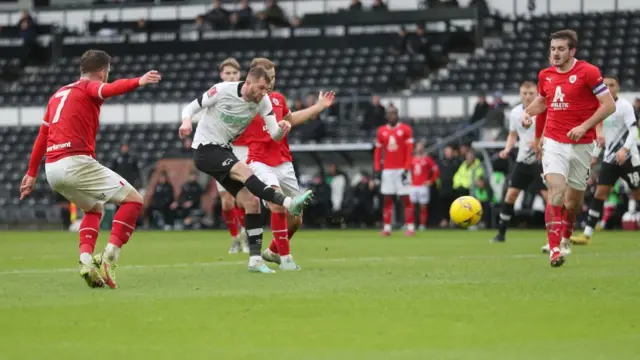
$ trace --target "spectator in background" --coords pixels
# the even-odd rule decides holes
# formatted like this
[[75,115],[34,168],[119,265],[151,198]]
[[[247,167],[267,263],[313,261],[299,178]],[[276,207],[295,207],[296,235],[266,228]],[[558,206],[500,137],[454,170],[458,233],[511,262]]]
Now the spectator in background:
[[374,199],[377,194],[375,183],[369,174],[365,172],[362,172],[360,181],[355,186],[353,192],[353,201],[351,210],[349,212],[351,215],[351,220],[357,225],[369,227],[374,225],[375,221],[374,212]]
[[188,137],[185,137],[182,141],[182,146],[178,148],[168,151],[165,155],[165,157],[172,158],[177,158],[192,157],[193,155],[193,149],[191,148],[192,144],[192,139]]
[[207,31],[212,30],[212,26],[206,21],[204,15],[198,15],[195,20],[193,24],[184,25],[181,29],[183,31]]
[[363,6],[360,0],[351,0],[351,3],[348,9],[350,11],[361,11],[363,10]]
[[485,17],[489,15],[490,11],[487,3],[486,0],[471,0],[468,6],[469,7],[476,7],[478,10],[479,14],[483,17]]
[[183,185],[177,201],[172,205],[177,211],[176,217],[187,227],[193,225],[194,221],[193,217],[198,213],[201,213],[201,198],[203,194],[203,190],[197,180],[197,173],[192,172],[189,176],[188,180]]
[[149,213],[150,221],[153,227],[168,230],[172,229],[174,221],[174,210],[177,206],[173,206],[174,200],[174,195],[173,186],[168,181],[167,175],[163,173],[159,177],[152,196],[151,203],[149,207]]
[[500,92],[496,92],[494,95],[494,100],[492,105],[491,106],[492,109],[496,109],[503,110],[509,107],[509,103],[505,102],[503,98],[503,94]]
[[296,97],[293,108],[291,109],[293,113],[294,112],[297,111],[302,110],[305,108],[303,103],[301,99],[297,98]]
[[381,103],[380,95],[373,95],[372,98],[371,103],[365,110],[362,126],[364,130],[372,130],[376,129],[380,126],[386,124],[386,111],[385,107]]
[[381,0],[374,0],[373,4],[371,8],[372,11],[388,11],[388,8],[386,4]]
[[331,196],[332,210],[333,214],[342,214],[343,202],[347,188],[349,183],[347,175],[343,172],[338,170],[337,166],[334,164],[329,164],[327,167],[327,175],[325,178],[325,182],[330,186],[331,190]]
[[46,57],[44,53],[44,48],[38,43],[38,36],[37,23],[27,11],[22,11],[18,24],[20,31],[20,36],[23,41],[22,54],[20,62],[20,68],[26,67],[29,63],[34,61],[38,64],[44,62]]
[[263,23],[269,26],[280,27],[289,27],[291,26],[284,11],[276,2],[276,0],[267,0],[266,9],[257,16],[263,21]]
[[472,194],[472,188],[477,180],[478,179],[484,176],[484,171],[480,160],[475,157],[475,153],[473,150],[469,149],[465,156],[465,161],[460,166],[456,172],[453,179],[453,186],[455,197],[463,196]]
[[121,145],[120,153],[116,159],[113,162],[111,166],[111,170],[122,176],[124,179],[135,187],[139,186],[139,180],[141,180],[139,167],[137,158],[129,153],[129,147],[127,143]]
[[491,227],[492,221],[492,217],[491,210],[495,199],[493,193],[491,186],[488,186],[486,179],[484,177],[480,177],[476,179],[475,184],[472,195],[482,204],[483,212],[483,216],[480,224],[479,225],[480,228]]
[[441,221],[440,226],[444,227],[448,226],[449,218],[449,206],[455,198],[455,193],[453,187],[453,182],[454,176],[461,163],[459,159],[456,155],[452,146],[448,144],[444,149],[443,154],[443,158],[437,163],[440,170],[440,175],[439,202],[441,206],[439,210],[441,213]]
[[478,98],[474,108],[474,110],[470,120],[471,124],[475,123],[485,118],[491,108],[489,104],[486,99],[486,95],[482,92],[478,94]]
[[141,18],[136,22],[136,26],[134,31],[137,33],[147,33],[149,32],[149,28],[147,23],[145,19]]
[[230,12],[222,7],[222,0],[213,0],[213,8],[205,14],[206,19],[211,26],[216,30],[228,30],[230,27]]
[[398,35],[391,49],[392,52],[399,55],[404,54],[408,49],[408,44],[409,34],[403,26],[398,33]]
[[640,119],[640,98],[636,98],[634,102],[634,112],[635,110],[636,119]]
[[309,188],[313,191],[314,196],[310,203],[305,211],[306,215],[304,218],[307,223],[312,226],[326,227],[327,219],[330,218],[332,205],[331,200],[331,187],[326,183],[321,175],[318,174],[313,177]]
[[252,8],[249,5],[248,0],[241,0],[240,8],[237,12],[233,13],[230,17],[230,21],[233,29],[252,29],[254,26],[255,20]]
[[466,158],[466,156],[470,149],[468,145],[464,144],[461,144],[459,147],[458,153],[457,155],[460,159],[461,162],[465,160]]

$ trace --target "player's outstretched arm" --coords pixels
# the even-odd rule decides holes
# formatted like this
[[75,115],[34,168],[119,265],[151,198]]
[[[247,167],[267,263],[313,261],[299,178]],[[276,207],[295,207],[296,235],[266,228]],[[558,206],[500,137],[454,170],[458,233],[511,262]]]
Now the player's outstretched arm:
[[49,124],[45,121],[41,126],[38,135],[34,144],[28,166],[27,174],[24,177],[21,183],[20,190],[21,195],[20,198],[21,200],[27,197],[32,191],[34,187],[37,174],[42,160],[45,155],[48,137]]
[[157,71],[153,70],[148,72],[144,75],[138,78],[124,79],[117,80],[111,83],[91,82],[88,86],[89,93],[94,97],[102,99],[106,99],[115,96],[121,95],[135,90],[137,87],[159,82],[161,78],[160,74]]
[[320,113],[329,107],[333,105],[335,98],[335,93],[331,91],[325,93],[320,90],[317,103],[312,106],[308,108],[291,113],[286,116],[285,115],[285,119],[291,123],[291,126],[297,126],[317,117]]
[[507,138],[505,146],[505,148],[499,153],[499,157],[503,159],[506,159],[517,141],[518,136],[516,131],[510,131]]

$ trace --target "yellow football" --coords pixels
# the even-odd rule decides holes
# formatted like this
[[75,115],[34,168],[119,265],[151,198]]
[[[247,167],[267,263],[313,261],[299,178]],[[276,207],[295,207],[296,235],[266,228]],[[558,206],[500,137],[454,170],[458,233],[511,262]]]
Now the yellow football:
[[463,196],[456,199],[450,206],[450,217],[453,222],[459,226],[465,228],[475,225],[481,220],[483,213],[483,209],[481,203],[475,198],[471,196]]

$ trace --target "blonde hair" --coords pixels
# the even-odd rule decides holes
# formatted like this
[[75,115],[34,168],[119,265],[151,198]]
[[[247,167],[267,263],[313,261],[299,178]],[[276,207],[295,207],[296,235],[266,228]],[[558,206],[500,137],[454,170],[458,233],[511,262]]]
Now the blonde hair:
[[275,67],[274,63],[270,60],[266,58],[255,58],[251,61],[250,68],[259,67],[257,66],[262,67],[266,70],[270,70],[274,68]]
[[235,69],[239,71],[241,70],[241,67],[238,61],[234,58],[227,58],[221,63],[219,67],[219,71],[222,72],[226,66],[230,66]]

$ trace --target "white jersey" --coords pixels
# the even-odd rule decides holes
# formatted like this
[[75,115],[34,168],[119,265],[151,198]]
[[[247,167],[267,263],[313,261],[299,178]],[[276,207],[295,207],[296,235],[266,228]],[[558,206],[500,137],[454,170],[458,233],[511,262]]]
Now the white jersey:
[[509,130],[517,132],[519,140],[518,147],[518,152],[516,161],[527,164],[532,164],[538,161],[534,149],[532,149],[531,144],[535,138],[535,115],[532,119],[532,125],[527,129],[523,127],[520,120],[524,110],[524,104],[519,104],[510,111],[509,118],[510,123]]
[[241,89],[245,82],[223,82],[215,85],[200,97],[185,107],[182,113],[183,118],[192,118],[197,112],[202,111],[194,137],[192,147],[196,149],[203,144],[228,145],[244,131],[258,113],[262,116],[270,134],[275,140],[279,140],[283,134],[277,123],[269,96],[264,96],[260,103],[247,102],[242,98]]
[[[603,134],[605,138],[605,151],[603,161],[612,164],[616,164],[616,153],[624,146],[629,149],[629,153],[633,166],[640,166],[640,154],[634,140],[637,136],[637,122],[632,104],[628,101],[619,97],[616,101],[616,111],[604,120],[603,125]],[[628,138],[631,134],[631,139]]]

